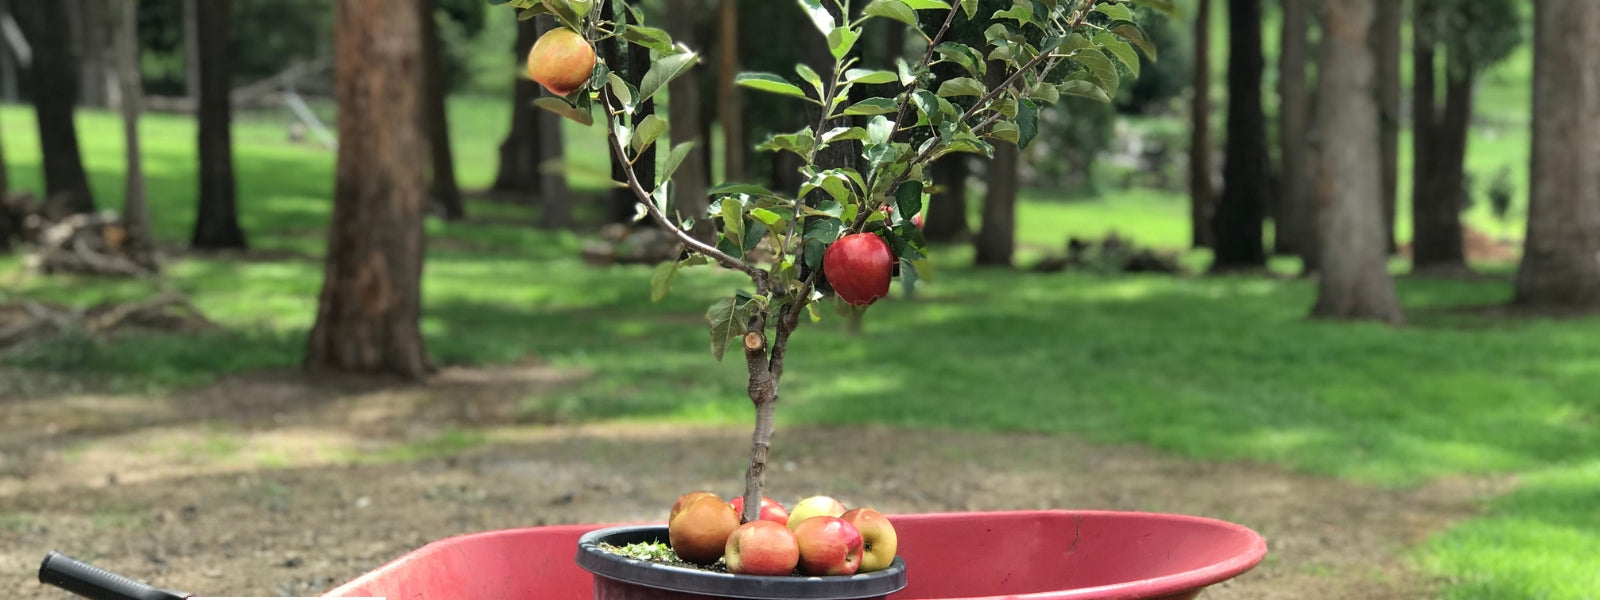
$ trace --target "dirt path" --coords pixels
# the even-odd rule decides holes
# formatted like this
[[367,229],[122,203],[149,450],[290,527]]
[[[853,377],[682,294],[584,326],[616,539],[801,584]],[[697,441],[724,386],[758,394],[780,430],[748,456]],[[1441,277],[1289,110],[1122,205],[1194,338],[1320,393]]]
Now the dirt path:
[[[401,387],[375,381],[325,380],[270,374],[242,377],[170,399],[69,393],[0,397],[0,597],[65,598],[34,583],[34,571],[45,552],[57,549],[140,578],[197,593],[240,595],[315,595],[429,541],[465,532],[543,524],[659,520],[677,494],[702,487],[731,493],[740,483],[748,433],[742,429],[641,425],[493,425],[516,420],[515,401],[533,389],[560,384],[570,376],[530,367],[450,371],[429,387]],[[1378,490],[1259,465],[1186,461],[1132,447],[1091,445],[1056,436],[972,434],[875,428],[791,428],[779,432],[769,494],[786,501],[820,492],[889,512],[1066,508],[1147,510],[1205,515],[1249,525],[1267,537],[1271,551],[1263,566],[1207,594],[1208,598],[1414,598],[1426,596],[1430,583],[1407,568],[1402,550],[1472,512],[1477,500],[1501,485],[1478,480],[1446,481],[1413,491]]]

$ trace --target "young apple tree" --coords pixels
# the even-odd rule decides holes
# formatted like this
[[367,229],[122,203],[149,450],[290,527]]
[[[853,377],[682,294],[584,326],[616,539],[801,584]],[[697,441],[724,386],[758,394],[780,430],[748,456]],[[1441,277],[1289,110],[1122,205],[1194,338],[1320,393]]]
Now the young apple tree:
[[[757,149],[797,155],[802,183],[797,190],[775,190],[743,181],[714,186],[707,214],[681,214],[671,180],[694,143],[681,141],[669,149],[657,183],[643,183],[630,167],[622,183],[637,197],[639,212],[678,238],[688,257],[659,265],[652,277],[652,298],[664,298],[681,269],[711,264],[745,273],[752,285],[714,303],[707,312],[712,353],[719,361],[731,345],[742,351],[748,367],[748,393],[757,414],[743,500],[743,521],[757,519],[788,340],[804,319],[821,320],[818,304],[832,295],[846,311],[860,311],[886,294],[892,277],[915,284],[914,262],[926,258],[925,240],[913,220],[922,211],[930,164],[951,152],[993,155],[995,143],[1025,146],[1036,137],[1038,113],[1065,93],[1110,101],[1124,72],[1138,74],[1138,50],[1155,57],[1129,6],[1135,3],[1168,11],[1171,3],[1157,0],[795,0],[831,52],[832,68],[822,74],[804,64],[795,65],[793,77],[770,73],[743,73],[735,80],[743,87],[813,104],[816,119],[791,133],[772,136]],[[636,2],[618,0],[633,22],[614,22],[604,0],[489,0],[521,9],[521,19],[549,13],[564,26],[530,53],[530,74],[560,96],[539,98],[537,105],[588,126],[598,105],[612,154],[632,166],[669,128],[658,114],[634,121],[633,111],[699,62],[699,55],[648,24]],[[906,24],[924,45],[919,58],[890,65],[863,65],[855,50],[869,19],[888,19]],[[650,67],[635,87],[582,46],[615,36],[652,55]],[[945,40],[956,19],[988,24],[983,48]],[[847,142],[859,143],[861,161],[824,165],[820,151]],[[702,241],[689,233],[695,222],[706,218],[717,224],[715,242]],[[852,89],[870,85],[893,90],[892,95],[850,101]],[[932,75],[932,66],[949,63],[963,75],[943,80]],[[922,11],[944,13],[937,29],[918,27]]]

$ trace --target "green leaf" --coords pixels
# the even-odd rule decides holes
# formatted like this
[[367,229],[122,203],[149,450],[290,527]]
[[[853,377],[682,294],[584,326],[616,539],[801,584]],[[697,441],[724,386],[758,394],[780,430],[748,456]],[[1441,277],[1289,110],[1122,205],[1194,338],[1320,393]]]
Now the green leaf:
[[843,114],[849,116],[862,115],[878,115],[898,112],[898,105],[893,99],[887,98],[877,97],[875,98],[869,98],[855,104],[845,110]]
[[833,15],[823,4],[822,0],[797,0],[801,8],[811,20],[821,34],[828,35],[835,29],[835,21]]
[[859,37],[859,32],[848,27],[838,27],[827,34],[827,39],[832,56],[837,60],[842,60],[853,48]]
[[981,54],[969,46],[954,42],[944,42],[935,47],[935,51],[944,61],[953,62],[965,69],[972,77],[982,77],[986,70],[986,63]]
[[797,63],[795,67],[796,73],[816,90],[817,94],[817,98],[822,98],[824,94],[824,83],[818,74],[810,67],[803,63]]
[[774,192],[763,186],[755,184],[747,183],[730,182],[716,186],[708,191],[708,195],[715,196],[740,195],[763,196],[777,196]]
[[969,77],[959,77],[947,80],[940,85],[937,95],[941,97],[964,96],[982,96],[989,90],[979,81]]
[[888,84],[898,81],[897,75],[893,72],[880,70],[856,69],[851,69],[845,72],[846,83],[857,83],[873,85]]
[[1035,100],[1042,104],[1046,105],[1055,104],[1059,99],[1059,91],[1047,82],[1041,82],[1033,85],[1028,91],[1026,95],[1028,99]]
[[744,334],[747,326],[746,318],[742,318],[741,311],[736,298],[732,297],[721,298],[708,309],[706,317],[710,325],[711,339],[711,349],[716,360],[721,361],[729,345],[736,339]]
[[679,263],[675,260],[662,263],[655,268],[651,277],[651,297],[653,302],[658,302],[668,295],[679,270]]
[[652,65],[643,78],[639,87],[639,98],[641,102],[646,101],[654,96],[656,92],[681,75],[694,65],[698,60],[698,55],[692,52],[685,52],[666,56],[656,61]]
[[1083,65],[1106,92],[1108,96],[1114,97],[1120,82],[1120,78],[1110,58],[1097,48],[1087,48],[1077,52],[1073,58]]
[[1139,0],[1139,4],[1144,7],[1154,10],[1161,13],[1170,18],[1177,19],[1182,17],[1175,4],[1169,0]]
[[825,144],[831,143],[835,141],[846,140],[866,141],[868,138],[868,133],[864,128],[858,127],[837,127],[823,134],[821,141]]
[[892,19],[913,26],[917,26],[917,18],[914,10],[909,6],[900,0],[875,0],[863,10],[863,14],[869,17],[882,17]]
[[763,223],[759,221],[751,221],[749,228],[745,230],[742,242],[742,249],[747,252],[756,248],[760,244],[761,240],[769,231],[768,227]]
[[623,104],[625,112],[631,114],[633,109],[633,96],[635,89],[626,81],[614,73],[609,73],[607,77],[609,86],[614,97]]
[[868,139],[874,144],[887,144],[892,137],[895,131],[895,123],[880,115],[872,119],[869,123],[867,129]]
[[995,103],[995,109],[1008,119],[1014,119],[1017,112],[1017,105],[1015,99],[1006,94]]
[[1093,39],[1095,43],[1099,44],[1103,47],[1128,69],[1136,77],[1140,74],[1140,61],[1132,46],[1116,36],[1106,32],[1100,32],[1095,35]]
[[764,208],[751,209],[751,216],[764,224],[770,228],[776,228],[779,223],[786,222],[787,218],[774,211]]
[[1007,121],[997,121],[992,127],[988,135],[995,138],[1015,144],[1019,141],[1019,126],[1015,123]]
[[972,19],[976,16],[979,4],[979,0],[961,0],[961,6],[968,20]]
[[810,154],[815,144],[814,132],[808,127],[802,131],[790,134],[780,134],[771,136],[767,141],[757,146],[757,150],[778,152],[783,151],[790,151],[804,158]]
[[909,220],[922,210],[922,196],[925,186],[919,181],[906,181],[895,192],[896,204],[902,219]]
[[1037,135],[1038,131],[1037,127],[1038,109],[1037,105],[1030,100],[1024,99],[1019,102],[1019,107],[1016,122],[1019,131],[1018,136],[1018,148],[1025,149]]
[[647,27],[631,24],[626,24],[620,36],[624,40],[660,53],[664,55],[670,55],[676,52],[670,35],[665,31],[657,28]]
[[814,271],[822,269],[822,262],[828,244],[817,239],[806,239],[803,245],[803,259],[808,268]]
[[992,19],[996,20],[1009,18],[1018,21],[1019,25],[1034,24],[1032,8],[1028,4],[1018,3],[1010,9],[998,11],[993,14]]
[[1094,8],[1094,12],[1098,12],[1108,17],[1113,21],[1129,21],[1133,20],[1132,12],[1125,6],[1119,3],[1115,4],[1111,3],[1101,3]]
[[921,10],[949,9],[950,5],[943,0],[900,0],[913,9]]
[[807,220],[803,239],[820,241],[825,245],[830,244],[837,240],[842,230],[842,223],[839,219],[831,218],[814,218]]
[[668,122],[653,114],[652,114],[645,117],[634,129],[631,146],[637,156],[647,148],[662,134],[668,130]]
[[743,206],[739,201],[728,199],[721,202],[720,217],[724,225],[723,232],[730,239],[737,239],[742,241],[744,232]]
[[579,109],[569,104],[563,99],[551,96],[544,96],[535,100],[534,105],[586,126],[593,125],[593,115],[588,111]]
[[904,291],[908,295],[913,294],[919,278],[918,273],[915,267],[915,262],[902,258],[900,261],[900,278]]
[[693,141],[687,141],[675,145],[669,153],[664,163],[659,179],[664,182],[670,180],[683,161],[692,150],[695,144]]
[[1086,80],[1070,80],[1058,86],[1058,91],[1062,94],[1083,97],[1093,99],[1105,103],[1110,103],[1111,99],[1104,90],[1093,82]]
[[768,73],[741,73],[734,79],[737,85],[761,91],[803,99],[820,105],[820,101],[810,98],[803,90],[777,75]]
[[1136,24],[1129,22],[1120,22],[1112,25],[1110,31],[1137,47],[1148,57],[1153,61],[1158,57],[1156,47],[1148,41],[1142,29]]

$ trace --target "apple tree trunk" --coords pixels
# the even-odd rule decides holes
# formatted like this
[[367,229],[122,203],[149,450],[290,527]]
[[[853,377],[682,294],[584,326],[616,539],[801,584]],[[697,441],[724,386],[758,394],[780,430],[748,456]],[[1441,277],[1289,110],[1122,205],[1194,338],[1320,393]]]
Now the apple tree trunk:
[[971,157],[960,153],[953,153],[936,160],[932,168],[932,178],[938,190],[932,197],[925,216],[924,227],[925,239],[930,242],[953,242],[965,239],[971,234],[967,216],[967,183],[971,169]]
[[1275,229],[1275,246],[1280,252],[1305,256],[1311,252],[1315,233],[1310,196],[1310,176],[1308,168],[1308,146],[1309,92],[1306,83],[1307,61],[1308,0],[1282,0],[1283,20],[1280,35],[1281,48],[1279,58],[1279,143],[1281,167],[1280,189],[1278,194],[1279,216]]
[[248,240],[238,222],[236,188],[231,141],[231,59],[228,50],[232,0],[189,0],[195,7],[198,85],[199,204],[191,245],[198,249],[245,248]]
[[1265,267],[1266,259],[1263,243],[1263,224],[1266,201],[1268,157],[1264,114],[1261,99],[1261,86],[1263,65],[1260,0],[1229,0],[1228,136],[1226,146],[1223,190],[1218,202],[1214,219],[1215,233],[1213,272]]
[[1190,113],[1191,131],[1189,150],[1189,179],[1190,215],[1192,245],[1197,248],[1212,246],[1212,217],[1214,196],[1212,150],[1210,130],[1211,105],[1210,98],[1211,79],[1210,46],[1211,0],[1198,0],[1195,25],[1194,74]]
[[1317,118],[1322,141],[1316,193],[1322,246],[1318,297],[1312,316],[1343,319],[1376,320],[1399,325],[1404,320],[1387,267],[1387,253],[1384,247],[1380,203],[1378,107],[1374,90],[1375,62],[1367,39],[1376,0],[1346,0],[1323,3],[1322,36],[1319,65],[1320,84]]
[[464,204],[455,174],[447,113],[445,84],[442,65],[440,36],[436,19],[437,0],[420,0],[419,5],[425,66],[422,76],[424,83],[424,106],[431,162],[430,179],[430,196],[447,220],[459,220],[465,216]]
[[340,119],[335,194],[324,282],[306,357],[307,368],[390,373],[417,379],[431,370],[419,329],[426,193],[426,153],[421,81],[415,76],[424,66],[417,0],[347,0],[336,1],[336,90]]
[[1394,254],[1398,248],[1395,232],[1397,211],[1399,134],[1401,127],[1401,101],[1402,89],[1401,66],[1402,27],[1404,19],[1403,1],[1377,2],[1377,11],[1371,34],[1376,61],[1376,85],[1380,116],[1380,155],[1382,207],[1385,221],[1386,243],[1389,254]]
[[1516,302],[1526,307],[1600,309],[1600,220],[1600,87],[1600,18],[1600,4],[1589,0],[1537,0],[1534,4],[1534,98],[1532,128],[1533,143],[1527,243],[1516,281]]
[[70,212],[94,212],[95,205],[81,158],[73,115],[79,92],[79,64],[73,52],[70,36],[62,34],[70,28],[68,1],[24,1],[12,4],[17,20],[33,52],[31,97],[36,111],[46,191],[49,201]]

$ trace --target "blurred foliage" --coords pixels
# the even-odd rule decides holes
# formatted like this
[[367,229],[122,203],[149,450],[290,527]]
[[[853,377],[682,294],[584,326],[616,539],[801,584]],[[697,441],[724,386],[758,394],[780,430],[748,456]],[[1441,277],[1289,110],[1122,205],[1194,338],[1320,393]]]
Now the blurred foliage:
[[1137,21],[1152,45],[1158,49],[1160,60],[1154,60],[1140,52],[1140,75],[1128,85],[1123,86],[1116,100],[1120,112],[1150,114],[1166,112],[1174,101],[1182,98],[1192,83],[1194,50],[1192,25],[1184,20],[1172,18],[1159,11],[1140,6],[1134,10]]
[[1521,0],[1418,0],[1426,3],[1427,9],[1423,11],[1428,17],[1413,23],[1428,36],[1441,42],[1452,70],[1467,70],[1474,74],[1479,73],[1511,55],[1524,41],[1525,2]]

